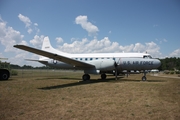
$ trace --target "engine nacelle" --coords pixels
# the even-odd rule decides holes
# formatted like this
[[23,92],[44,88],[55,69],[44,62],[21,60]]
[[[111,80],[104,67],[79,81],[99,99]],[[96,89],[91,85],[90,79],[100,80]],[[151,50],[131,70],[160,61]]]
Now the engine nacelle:
[[115,68],[115,61],[111,59],[100,59],[102,60],[98,60],[90,61],[89,63],[94,65],[97,70],[104,71],[114,70]]

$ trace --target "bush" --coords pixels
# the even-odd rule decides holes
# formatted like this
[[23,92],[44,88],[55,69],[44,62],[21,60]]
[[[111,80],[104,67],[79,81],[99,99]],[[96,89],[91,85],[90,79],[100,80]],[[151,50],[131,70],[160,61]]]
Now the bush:
[[13,76],[17,76],[18,74],[19,73],[15,70],[11,70],[11,75]]
[[169,74],[170,72],[167,70],[164,71],[165,74]]
[[174,74],[174,71],[171,71],[170,74]]
[[174,73],[179,74],[180,74],[180,71],[177,71]]

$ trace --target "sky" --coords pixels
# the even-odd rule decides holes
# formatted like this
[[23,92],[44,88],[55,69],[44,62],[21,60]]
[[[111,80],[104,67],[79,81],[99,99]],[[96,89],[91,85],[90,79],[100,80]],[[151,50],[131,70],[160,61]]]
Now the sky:
[[45,0],[0,0],[0,58],[8,58],[8,62],[12,64],[17,64],[21,66],[25,65],[40,66],[43,64],[27,61],[23,59],[39,59],[39,56],[13,47],[13,45],[22,44],[40,49],[44,38],[49,39],[53,47],[61,51],[71,53],[97,53],[138,52],[146,52],[150,54],[155,58],[176,57],[180,57],[180,0]]

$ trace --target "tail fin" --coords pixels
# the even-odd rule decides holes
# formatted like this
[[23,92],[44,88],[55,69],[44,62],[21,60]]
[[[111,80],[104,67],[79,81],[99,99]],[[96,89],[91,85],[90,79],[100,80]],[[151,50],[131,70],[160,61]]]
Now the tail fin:
[[[42,50],[53,53],[61,55],[66,55],[68,54],[55,49],[52,47],[48,37],[45,37],[43,41],[42,47],[41,50]],[[47,57],[45,57],[41,56],[40,59],[47,59]]]
[[42,50],[52,52],[52,50],[55,48],[52,47],[48,37],[45,37],[43,41],[42,48]]

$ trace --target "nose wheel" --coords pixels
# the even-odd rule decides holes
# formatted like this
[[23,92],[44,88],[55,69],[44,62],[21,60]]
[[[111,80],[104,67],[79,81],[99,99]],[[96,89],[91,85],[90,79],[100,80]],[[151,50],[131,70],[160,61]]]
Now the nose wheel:
[[143,74],[145,75],[142,77],[142,81],[146,81],[147,80],[146,75],[146,73],[145,70]]
[[143,76],[142,79],[142,81],[146,81],[147,80],[146,76]]

